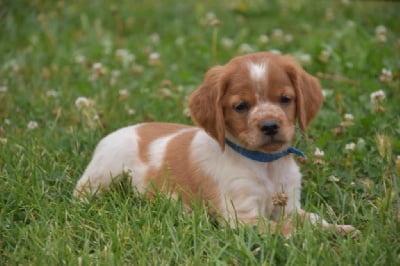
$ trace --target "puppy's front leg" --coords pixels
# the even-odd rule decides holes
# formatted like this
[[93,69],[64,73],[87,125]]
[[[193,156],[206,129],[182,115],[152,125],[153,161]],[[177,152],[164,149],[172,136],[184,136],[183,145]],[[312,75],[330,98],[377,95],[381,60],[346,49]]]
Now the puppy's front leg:
[[300,209],[300,210],[297,211],[298,218],[299,217],[301,222],[303,223],[307,221],[311,223],[313,225],[318,225],[320,224],[324,230],[328,230],[333,229],[339,233],[344,236],[350,234],[354,237],[360,234],[360,233],[361,232],[351,225],[341,225],[331,224],[329,223],[325,220],[314,213],[310,213]]
[[268,219],[264,217],[259,217],[255,218],[247,219],[240,221],[247,225],[254,226],[256,226],[259,233],[262,234],[266,233],[271,234],[281,233],[285,238],[291,237],[290,236],[292,232],[293,226],[293,225],[291,221],[284,219],[283,219],[279,222],[274,221]]

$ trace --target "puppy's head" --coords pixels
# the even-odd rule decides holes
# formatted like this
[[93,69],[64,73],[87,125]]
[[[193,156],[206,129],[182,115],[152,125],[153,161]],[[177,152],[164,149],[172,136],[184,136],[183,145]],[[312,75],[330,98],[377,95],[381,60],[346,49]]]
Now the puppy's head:
[[320,109],[323,99],[319,83],[316,79],[307,73],[289,56],[282,56],[269,53],[257,53],[234,58],[225,65],[212,67],[207,73],[203,83],[189,98],[189,106],[193,120],[218,142],[224,150],[226,137],[251,150],[256,150],[266,152],[277,152],[288,147],[294,137],[296,120],[297,118],[301,130],[304,134],[308,125]]

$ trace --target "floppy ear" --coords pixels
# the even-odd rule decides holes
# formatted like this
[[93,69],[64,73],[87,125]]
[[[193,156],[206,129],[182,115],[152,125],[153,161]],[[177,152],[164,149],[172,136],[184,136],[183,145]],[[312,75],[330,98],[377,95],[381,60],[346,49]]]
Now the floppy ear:
[[212,137],[218,142],[222,150],[224,150],[225,144],[225,129],[223,113],[221,101],[224,91],[224,84],[222,84],[221,76],[223,67],[221,66],[215,66],[207,72],[202,85],[191,94],[189,98],[189,107],[192,119],[197,125],[201,127]]
[[290,64],[286,65],[286,70],[294,86],[296,94],[296,113],[300,128],[304,136],[305,135],[307,127],[312,120],[313,120],[320,109],[322,105],[323,101],[323,97],[320,85],[317,79],[312,76],[303,70],[292,58],[287,61]]

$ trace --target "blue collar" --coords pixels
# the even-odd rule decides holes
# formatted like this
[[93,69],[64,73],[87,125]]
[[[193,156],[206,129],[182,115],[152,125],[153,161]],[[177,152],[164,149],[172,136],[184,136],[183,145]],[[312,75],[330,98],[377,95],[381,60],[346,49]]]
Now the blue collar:
[[271,162],[279,159],[291,153],[296,154],[302,157],[306,157],[304,153],[297,149],[293,147],[289,147],[287,150],[277,153],[265,153],[257,151],[251,151],[237,145],[230,141],[230,140],[226,139],[226,144],[234,150],[245,157],[249,159],[254,160],[260,162]]

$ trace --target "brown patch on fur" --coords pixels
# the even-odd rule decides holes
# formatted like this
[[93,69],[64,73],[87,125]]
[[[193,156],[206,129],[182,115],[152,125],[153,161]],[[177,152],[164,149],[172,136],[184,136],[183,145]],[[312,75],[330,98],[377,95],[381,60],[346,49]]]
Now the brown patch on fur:
[[180,196],[185,204],[191,206],[193,203],[198,202],[209,204],[212,212],[214,212],[213,208],[218,208],[220,199],[219,197],[220,193],[218,189],[218,184],[209,177],[204,174],[200,167],[196,165],[195,160],[191,155],[191,143],[195,135],[199,131],[189,131],[178,135],[169,141],[165,154],[164,162],[160,169],[151,169],[147,174],[150,185],[149,189],[150,197],[154,192],[154,190],[165,192],[170,195]]
[[189,126],[179,124],[167,123],[146,123],[137,127],[136,132],[139,137],[138,144],[138,153],[140,160],[144,163],[149,163],[149,146],[153,140],[154,140],[173,134],[178,131],[182,129],[189,128]]
[[243,75],[237,75],[232,82],[232,84],[226,92],[221,103],[223,107],[225,124],[227,131],[234,135],[237,139],[241,140],[240,139],[239,135],[248,129],[249,125],[248,121],[249,117],[249,113],[247,112],[239,113],[234,111],[234,107],[240,104],[240,103],[245,102],[251,107],[252,107],[258,104],[256,96],[255,91],[251,89],[243,89],[246,88],[250,88],[251,84],[248,83],[248,78]]
[[296,113],[299,123],[300,128],[303,133],[304,134],[308,125],[315,117],[318,112],[322,106],[323,101],[323,97],[320,85],[317,79],[312,76],[303,70],[295,61],[292,57],[288,56],[284,56],[280,58],[280,60],[282,65],[286,70],[293,84],[296,94]]
[[223,150],[225,146],[225,132],[223,112],[221,102],[222,97],[226,86],[222,81],[220,77],[222,70],[225,68],[221,66],[215,66],[208,71],[201,86],[190,95],[189,102],[189,107],[191,112],[191,116],[194,122],[201,127],[212,137],[217,141]]

